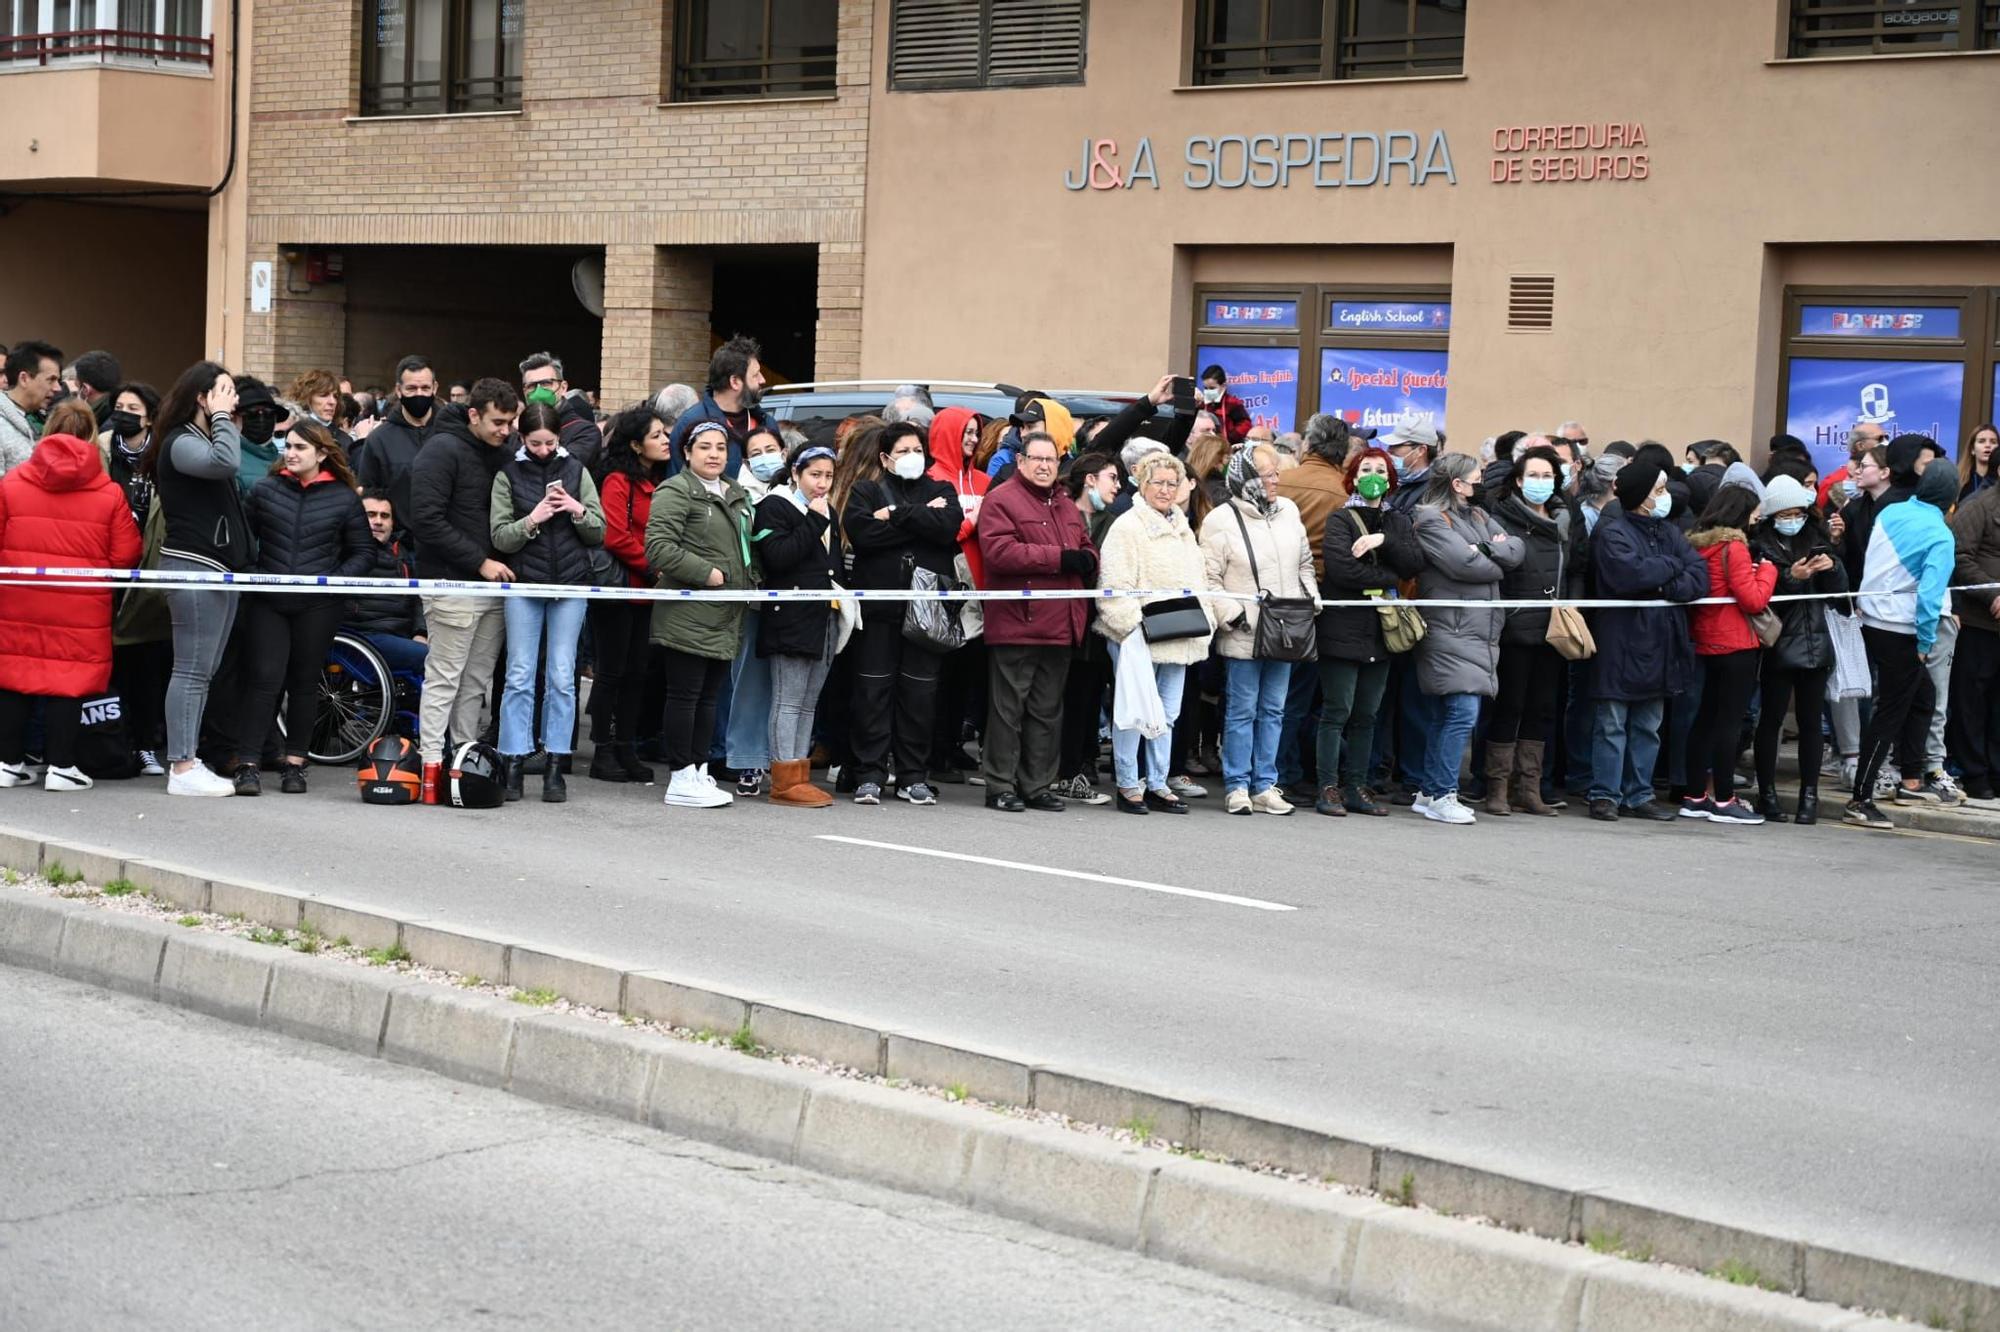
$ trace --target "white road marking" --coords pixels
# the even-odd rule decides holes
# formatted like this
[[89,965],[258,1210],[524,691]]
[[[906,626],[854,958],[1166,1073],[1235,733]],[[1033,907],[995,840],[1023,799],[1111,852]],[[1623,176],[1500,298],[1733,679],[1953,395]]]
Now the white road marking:
[[822,834],[815,837],[820,840],[1022,871],[1192,898],[1267,911],[1286,912],[1297,910],[1295,906],[1253,898],[1174,886],[1056,867],[1051,867],[982,856],[843,836]]

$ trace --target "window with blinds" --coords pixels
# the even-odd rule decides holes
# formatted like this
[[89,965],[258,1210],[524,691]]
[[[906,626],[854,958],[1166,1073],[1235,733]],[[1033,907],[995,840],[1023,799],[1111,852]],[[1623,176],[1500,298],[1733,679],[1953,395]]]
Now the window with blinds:
[[893,0],[888,82],[892,91],[1074,84],[1084,82],[1087,39],[1087,0]]

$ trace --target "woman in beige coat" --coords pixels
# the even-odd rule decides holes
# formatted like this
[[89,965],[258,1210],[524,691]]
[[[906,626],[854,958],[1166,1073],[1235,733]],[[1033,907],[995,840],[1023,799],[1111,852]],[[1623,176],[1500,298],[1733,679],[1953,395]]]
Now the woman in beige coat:
[[[1145,606],[1174,598],[1173,589],[1203,589],[1207,584],[1206,561],[1177,499],[1188,474],[1180,461],[1168,453],[1143,456],[1133,472],[1137,501],[1109,527],[1102,544],[1098,583],[1103,588],[1156,589],[1169,595],[1155,598],[1111,598],[1100,603],[1096,629],[1115,645],[1143,641],[1142,620]],[[1212,631],[1149,643],[1154,675],[1168,730],[1158,737],[1142,737],[1137,728],[1114,729],[1113,750],[1118,809],[1123,812],[1143,815],[1154,809],[1173,814],[1186,814],[1187,806],[1168,786],[1173,724],[1179,715],[1187,668],[1205,659],[1219,607],[1204,596],[1200,602]],[[1142,782],[1137,761],[1143,743],[1148,766]]]
[[[1275,449],[1255,443],[1234,455],[1226,472],[1229,502],[1215,509],[1202,524],[1200,538],[1210,589],[1250,596],[1314,597],[1316,590],[1311,544],[1294,502],[1274,495],[1280,469]],[[1253,600],[1219,600],[1217,645],[1227,670],[1221,756],[1228,814],[1290,814],[1294,808],[1277,790],[1276,758],[1291,670],[1290,662],[1254,658],[1257,605]]]

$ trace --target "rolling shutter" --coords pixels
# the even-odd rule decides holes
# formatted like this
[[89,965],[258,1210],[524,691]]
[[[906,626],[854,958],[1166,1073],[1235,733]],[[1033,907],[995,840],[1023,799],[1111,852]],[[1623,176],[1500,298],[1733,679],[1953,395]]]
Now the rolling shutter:
[[1087,36],[1086,0],[895,0],[891,22],[890,85],[893,89],[961,88],[1082,82]]

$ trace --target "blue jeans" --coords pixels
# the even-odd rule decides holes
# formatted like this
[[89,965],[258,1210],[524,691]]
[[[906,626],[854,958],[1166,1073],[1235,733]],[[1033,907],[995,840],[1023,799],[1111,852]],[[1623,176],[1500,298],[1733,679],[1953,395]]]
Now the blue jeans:
[[732,770],[769,769],[772,757],[770,742],[773,694],[769,659],[757,656],[758,614],[745,615],[741,646],[732,667],[729,710],[726,719],[725,764]]
[[427,654],[427,644],[396,635],[368,633],[361,636],[380,652],[393,673],[413,675],[420,680],[424,673]]
[[549,599],[517,597],[503,601],[506,642],[505,681],[500,710],[500,751],[506,755],[526,755],[535,749],[535,676],[545,626],[548,638],[544,678],[542,732],[549,754],[567,754],[575,727],[576,705],[575,667],[577,645],[588,603],[582,598]]
[[[1594,706],[1592,741],[1592,774],[1588,798],[1610,800],[1627,809],[1645,804],[1653,798],[1653,774],[1659,751],[1665,699],[1650,699],[1637,701],[1599,700]],[[1682,694],[1680,702],[1684,704],[1689,696]]]
[[1312,784],[1302,761],[1303,738],[1316,728],[1314,706],[1320,694],[1319,673],[1308,664],[1301,664],[1291,672],[1279,745],[1277,767],[1281,786]]
[[[1418,787],[1425,796],[1433,799],[1457,792],[1461,765],[1479,716],[1481,696],[1465,693],[1431,696],[1417,691],[1427,718],[1424,764]],[[1416,684],[1413,678],[1409,683],[1413,690]]]
[[1254,795],[1274,786],[1277,781],[1276,761],[1291,671],[1291,662],[1227,659],[1221,751],[1225,791],[1247,790]]
[[[1150,785],[1153,790],[1166,791],[1173,737],[1172,726],[1178,718],[1183,698],[1187,666],[1155,662],[1154,675],[1168,729],[1162,736],[1146,738],[1136,729],[1115,728],[1113,734],[1114,781],[1123,792]],[[1139,751],[1143,745],[1146,752],[1149,782],[1143,783],[1138,770]],[[1114,662],[1119,648],[1112,644]]]
[[[1666,737],[1669,785],[1678,787],[1696,784],[1689,781],[1689,747],[1695,719],[1699,712],[1705,684],[1705,673],[1697,668],[1687,690],[1673,700],[1666,724]],[[1697,761],[1701,768],[1706,766],[1706,759]],[[1653,773],[1649,770],[1645,775],[1649,783]]]

